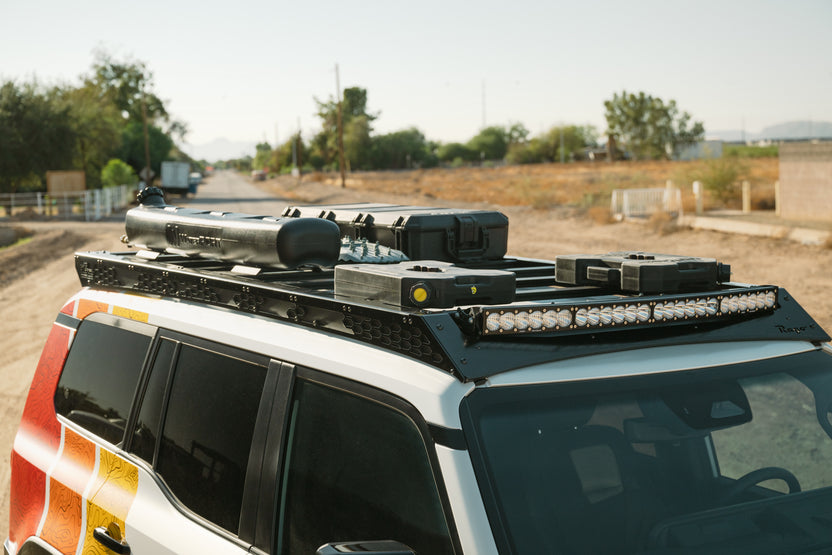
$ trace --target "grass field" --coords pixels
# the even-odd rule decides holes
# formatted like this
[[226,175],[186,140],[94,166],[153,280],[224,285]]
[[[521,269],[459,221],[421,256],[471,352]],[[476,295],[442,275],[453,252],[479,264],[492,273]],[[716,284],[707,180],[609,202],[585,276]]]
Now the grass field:
[[[502,205],[523,206],[545,209],[555,206],[569,206],[586,209],[596,206],[609,206],[612,190],[624,188],[649,188],[664,187],[669,179],[682,190],[685,209],[693,208],[692,178],[705,162],[655,161],[593,162],[486,167],[442,168],[420,170],[377,172],[353,172],[347,176],[347,187],[367,191],[411,193],[450,201],[471,202],[488,202]],[[752,205],[759,209],[774,209],[774,184],[779,178],[778,158],[737,159],[741,167],[741,179],[747,179],[752,185]],[[334,185],[340,182],[337,173],[314,173],[303,176],[303,180],[320,181]],[[735,199],[730,199],[725,207],[732,208],[741,206],[739,188]],[[714,198],[705,202],[709,208],[720,207]]]

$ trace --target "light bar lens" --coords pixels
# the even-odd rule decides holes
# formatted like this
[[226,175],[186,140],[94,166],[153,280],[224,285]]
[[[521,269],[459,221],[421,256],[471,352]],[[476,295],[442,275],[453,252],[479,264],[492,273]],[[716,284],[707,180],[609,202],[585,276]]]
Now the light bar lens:
[[775,309],[777,289],[761,290],[705,296],[689,296],[673,298],[659,297],[652,300],[627,301],[563,306],[540,306],[483,309],[484,325],[484,334],[488,335],[571,330],[586,330],[617,327],[659,325],[669,322],[697,321],[736,316]]

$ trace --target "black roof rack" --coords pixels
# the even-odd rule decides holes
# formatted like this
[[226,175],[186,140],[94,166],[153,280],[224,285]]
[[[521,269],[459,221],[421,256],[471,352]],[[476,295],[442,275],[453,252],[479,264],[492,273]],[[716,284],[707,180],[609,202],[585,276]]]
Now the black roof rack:
[[[190,211],[184,224],[180,214],[168,210],[177,220],[172,224],[159,217],[165,205],[156,205],[150,216],[156,229],[142,231],[157,251],[76,253],[76,268],[82,285],[183,299],[260,315],[351,338],[416,359],[455,375],[459,380],[475,380],[519,367],[580,356],[655,346],[742,340],[798,340],[821,342],[831,339],[783,289],[726,282],[728,269],[711,260],[636,253],[565,257],[566,262],[507,257],[458,263],[415,261],[376,265],[346,263],[327,266],[304,263],[303,241],[292,237],[293,252],[279,253],[277,267],[252,267],[226,253],[248,251],[235,243],[233,248],[223,244],[223,229],[216,229],[227,213],[209,213],[207,227]],[[245,236],[239,226],[266,226],[273,231],[253,234],[273,240],[272,232],[286,234],[287,227],[279,219],[230,214],[238,236]],[[314,246],[313,259],[333,258],[332,247],[319,240]],[[188,253],[168,252],[165,236],[186,245]],[[311,229],[317,238],[330,232],[325,227],[303,224],[291,228]],[[205,258],[199,243],[209,243],[208,250],[227,259]],[[357,286],[339,287],[339,279],[366,280]],[[628,292],[641,282],[650,292]],[[147,205],[136,209],[146,218]],[[669,291],[660,291],[664,279]]]
[[161,253],[152,260],[140,252],[89,252],[76,254],[76,268],[82,285],[122,291],[130,291],[189,300],[269,317],[352,338],[416,359],[455,375],[462,381],[475,380],[509,370],[543,362],[593,354],[653,346],[703,342],[770,339],[781,340],[829,341],[829,337],[783,289],[728,284],[705,295],[726,299],[743,295],[776,292],[776,305],[770,309],[700,321],[685,315],[639,327],[616,326],[612,321],[607,327],[544,331],[540,333],[487,333],[488,315],[503,315],[538,308],[550,311],[570,310],[573,317],[581,308],[651,306],[704,297],[700,295],[615,295],[599,287],[554,285],[554,279],[541,274],[554,270],[550,262],[509,257],[492,265],[518,274],[518,302],[498,306],[473,306],[443,309],[421,309],[414,307],[395,307],[334,294],[334,269],[266,270],[253,277],[235,272],[233,263]]

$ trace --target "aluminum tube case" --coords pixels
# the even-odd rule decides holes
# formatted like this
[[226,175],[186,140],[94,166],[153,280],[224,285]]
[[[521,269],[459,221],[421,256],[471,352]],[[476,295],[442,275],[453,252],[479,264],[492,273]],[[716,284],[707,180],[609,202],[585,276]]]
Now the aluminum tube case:
[[224,212],[213,212],[163,205],[141,205],[128,211],[126,217],[126,232],[128,244],[137,248],[228,261],[246,265],[288,269],[305,265],[332,266],[337,262],[340,251],[340,235],[338,226],[334,222],[316,218],[280,218]]

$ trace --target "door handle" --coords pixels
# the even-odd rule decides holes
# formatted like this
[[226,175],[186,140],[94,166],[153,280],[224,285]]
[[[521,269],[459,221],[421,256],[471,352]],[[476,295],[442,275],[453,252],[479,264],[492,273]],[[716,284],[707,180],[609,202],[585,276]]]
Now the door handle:
[[125,542],[116,539],[111,536],[107,528],[103,527],[98,527],[93,530],[93,537],[104,546],[112,551],[121,555],[129,555],[131,551],[129,545]]

